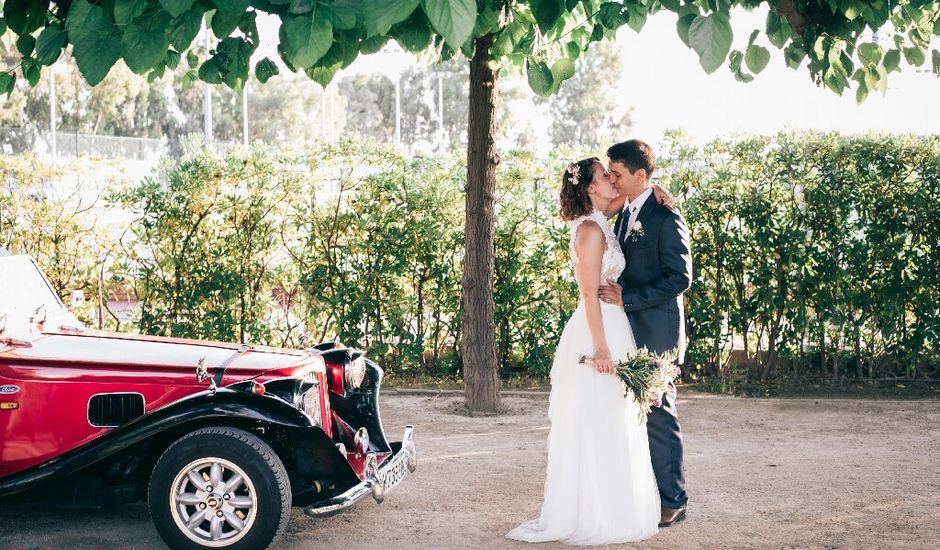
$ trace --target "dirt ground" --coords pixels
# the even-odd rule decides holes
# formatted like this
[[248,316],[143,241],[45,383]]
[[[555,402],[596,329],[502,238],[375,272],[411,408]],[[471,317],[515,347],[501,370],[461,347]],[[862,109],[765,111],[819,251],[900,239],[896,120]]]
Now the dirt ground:
[[[687,488],[690,496],[689,519],[641,543],[621,546],[640,549],[823,549],[940,548],[940,401],[870,401],[826,399],[743,399],[680,391],[679,407],[686,444]],[[407,423],[415,424],[420,467],[379,505],[369,500],[343,515],[316,522],[295,509],[287,532],[276,547],[287,550],[338,548],[349,550],[383,548],[486,549],[530,547],[502,538],[516,524],[535,517],[539,511],[546,456],[547,397],[504,397],[505,415],[471,418],[458,414],[461,396],[386,392],[382,399],[383,417],[390,439]],[[27,506],[0,510],[0,549],[33,549],[164,548],[142,504],[121,510],[79,512]],[[536,546],[539,550],[564,547],[550,543]]]

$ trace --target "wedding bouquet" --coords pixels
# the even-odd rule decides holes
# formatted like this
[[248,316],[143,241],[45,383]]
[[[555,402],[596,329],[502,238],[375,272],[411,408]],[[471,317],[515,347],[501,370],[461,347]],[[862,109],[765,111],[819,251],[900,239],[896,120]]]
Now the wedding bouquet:
[[[637,350],[628,354],[623,358],[614,362],[615,372],[623,383],[625,396],[629,396],[631,391],[640,408],[640,422],[645,421],[652,407],[661,407],[663,394],[669,391],[674,380],[681,374],[681,370],[675,363],[677,356],[677,351],[672,351],[661,354],[650,352],[646,347],[642,347]],[[594,358],[586,356],[580,356],[579,363],[593,365]]]

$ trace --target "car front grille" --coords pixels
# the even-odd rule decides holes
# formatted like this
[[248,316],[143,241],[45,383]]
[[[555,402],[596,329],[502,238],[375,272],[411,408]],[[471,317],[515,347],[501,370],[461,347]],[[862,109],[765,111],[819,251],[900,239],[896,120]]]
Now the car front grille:
[[109,393],[107,394],[98,394],[91,397],[88,406],[88,422],[95,427],[106,427],[111,428],[120,426],[144,414],[144,397],[138,393]]

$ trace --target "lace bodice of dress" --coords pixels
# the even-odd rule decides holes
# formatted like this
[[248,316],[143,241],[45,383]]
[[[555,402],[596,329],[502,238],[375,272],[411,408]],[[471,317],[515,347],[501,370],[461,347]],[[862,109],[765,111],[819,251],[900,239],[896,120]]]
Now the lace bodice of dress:
[[620,246],[615,235],[609,225],[608,221],[602,212],[596,210],[590,214],[576,218],[570,222],[571,232],[569,248],[572,265],[576,268],[578,260],[575,244],[578,228],[586,221],[594,221],[604,233],[607,246],[602,261],[600,281],[617,280],[620,276],[625,266],[625,260]]

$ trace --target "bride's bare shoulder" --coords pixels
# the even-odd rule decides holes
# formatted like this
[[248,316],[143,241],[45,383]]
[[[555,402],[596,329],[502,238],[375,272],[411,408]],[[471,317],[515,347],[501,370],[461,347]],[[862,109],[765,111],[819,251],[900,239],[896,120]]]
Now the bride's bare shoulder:
[[604,242],[604,234],[598,222],[594,220],[585,220],[579,224],[576,230],[575,243],[580,248],[586,246],[593,246]]

